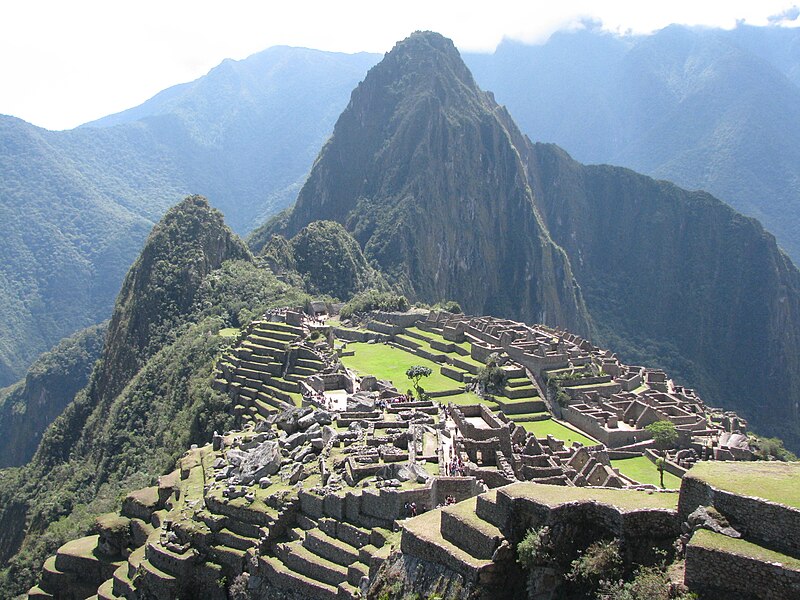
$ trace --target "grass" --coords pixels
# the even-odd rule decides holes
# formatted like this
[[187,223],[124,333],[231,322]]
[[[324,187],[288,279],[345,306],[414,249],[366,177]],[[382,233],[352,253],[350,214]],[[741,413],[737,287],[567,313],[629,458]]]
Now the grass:
[[479,396],[471,392],[464,392],[457,394],[435,398],[434,401],[440,402],[444,404],[452,403],[456,405],[467,405],[484,404],[488,406],[497,406],[493,403],[491,403],[484,400]]
[[795,508],[800,508],[800,463],[768,462],[759,461],[751,462],[702,461],[697,463],[685,476],[705,481],[715,488],[746,496],[754,496]]
[[222,336],[223,337],[234,337],[238,334],[239,330],[238,328],[222,328],[224,329],[220,329],[218,335]]
[[531,498],[552,507],[558,506],[565,503],[580,501],[595,501],[599,503],[607,504],[624,510],[647,509],[677,509],[678,493],[652,493],[631,489],[617,489],[600,488],[556,486],[529,482],[522,482],[503,488],[502,493],[507,494],[512,498]]
[[762,547],[742,539],[733,538],[707,530],[700,530],[695,532],[688,545],[715,550],[756,559],[761,561],[773,563],[782,563],[785,567],[795,570],[800,570],[800,560]]
[[[518,422],[519,425],[523,426],[526,430],[535,434],[539,438],[544,438],[549,434],[557,439],[564,440],[569,445],[576,441],[588,446],[593,446],[598,444],[599,442],[585,435],[567,427],[551,419],[541,421],[525,422]],[[509,415],[512,420],[514,415]]]
[[363,375],[373,375],[379,379],[390,380],[399,391],[404,391],[412,388],[412,383],[406,375],[406,371],[412,366],[419,365],[429,367],[433,373],[428,377],[422,378],[420,385],[427,391],[441,391],[459,389],[459,383],[442,375],[439,371],[441,365],[431,361],[385,344],[372,344],[353,342],[348,345],[348,351],[354,351],[355,355],[342,357],[342,361],[345,366]]
[[[629,477],[642,484],[649,484],[660,486],[660,477],[657,466],[645,456],[630,458],[611,461],[613,467],[618,468],[621,473]],[[681,482],[680,478],[672,474],[664,471],[664,483],[667,489],[676,489],[680,488]]]

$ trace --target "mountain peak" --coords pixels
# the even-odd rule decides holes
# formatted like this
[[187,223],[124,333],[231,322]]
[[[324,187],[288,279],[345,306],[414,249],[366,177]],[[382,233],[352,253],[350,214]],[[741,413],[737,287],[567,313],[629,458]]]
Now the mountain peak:
[[[291,212],[267,227],[291,237],[315,219],[340,222],[359,243],[368,261],[372,261],[411,298],[432,302],[457,297],[468,312],[497,314],[567,326],[582,332],[590,328],[580,292],[573,279],[568,259],[550,238],[537,213],[516,143],[524,138],[488,93],[481,92],[451,41],[433,32],[417,32],[396,45],[352,93],[350,103],[338,120],[331,137],[321,152]],[[522,297],[505,294],[514,282],[523,290]],[[480,287],[473,284],[477,273],[487,278]],[[254,233],[254,238],[266,240],[268,236]],[[486,257],[494,264],[487,268]]]

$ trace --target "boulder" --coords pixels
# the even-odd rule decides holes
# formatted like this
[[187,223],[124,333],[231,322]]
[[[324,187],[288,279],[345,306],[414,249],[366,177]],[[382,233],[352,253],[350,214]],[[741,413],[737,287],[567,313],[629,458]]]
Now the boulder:
[[239,465],[239,478],[244,482],[251,482],[276,473],[280,470],[281,456],[277,442],[273,440],[269,440],[260,444],[255,448],[248,452]]

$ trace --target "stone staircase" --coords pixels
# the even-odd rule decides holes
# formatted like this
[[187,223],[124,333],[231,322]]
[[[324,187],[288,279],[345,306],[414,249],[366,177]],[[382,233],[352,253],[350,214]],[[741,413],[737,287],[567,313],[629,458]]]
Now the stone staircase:
[[422,560],[433,562],[448,568],[463,576],[468,581],[479,581],[487,584],[494,581],[497,570],[492,558],[503,539],[503,535],[495,524],[487,520],[476,512],[476,504],[480,498],[492,495],[496,498],[496,492],[489,492],[453,505],[431,511],[403,522],[400,548],[402,552]]
[[259,558],[264,575],[277,587],[302,589],[308,597],[324,599],[356,599],[361,597],[360,585],[364,577],[373,577],[388,554],[390,531],[378,528],[371,530],[351,524],[346,521],[323,517],[316,521],[302,514],[298,519],[298,525],[287,532],[288,541],[278,542],[273,547],[273,556]]

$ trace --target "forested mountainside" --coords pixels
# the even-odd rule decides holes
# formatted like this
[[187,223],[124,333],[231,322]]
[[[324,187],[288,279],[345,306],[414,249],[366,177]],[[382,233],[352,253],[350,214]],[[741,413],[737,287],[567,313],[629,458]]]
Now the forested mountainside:
[[0,391],[0,467],[17,466],[24,464],[32,457],[46,428],[65,408],[74,398],[75,394],[86,385],[95,362],[99,358],[105,338],[106,323],[90,327],[64,339],[50,351],[41,355],[31,366],[24,380]]
[[[798,419],[800,336],[800,273],[757,222],[740,215],[707,193],[692,192],[619,168],[582,166],[558,148],[531,144],[516,128],[507,112],[477,88],[453,45],[437,34],[419,32],[396,46],[356,89],[291,211],[276,218],[263,229],[292,233],[317,218],[340,221],[360,243],[367,258],[379,265],[389,279],[413,297],[431,301],[446,297],[459,301],[466,312],[486,312],[526,321],[541,321],[580,330],[594,323],[596,338],[631,360],[649,359],[697,386],[709,403],[736,406],[758,428],[781,432],[792,445],[798,443]],[[250,241],[257,248],[265,233],[256,231]]]
[[0,250],[0,387],[18,381],[35,357],[75,331],[108,318],[124,275],[138,253],[152,224],[172,205],[189,193],[202,193],[214,199],[216,207],[223,209],[235,230],[245,233],[293,200],[315,156],[347,101],[347,94],[376,59],[373,55],[346,55],[293,48],[273,48],[241,61],[226,61],[201,79],[166,90],[142,106],[71,131],[49,132],[12,117],[0,117],[0,235],[4,241]]
[[689,189],[705,189],[748,216],[757,217],[778,239],[778,243],[797,262],[800,258],[800,149],[796,142],[800,132],[800,30],[796,28],[739,26],[732,30],[670,26],[650,36],[617,36],[594,29],[557,33],[543,46],[503,42],[493,54],[464,55],[479,84],[495,93],[499,102],[506,105],[522,130],[536,141],[554,142],[582,162],[622,165],[657,178],[667,179]]

